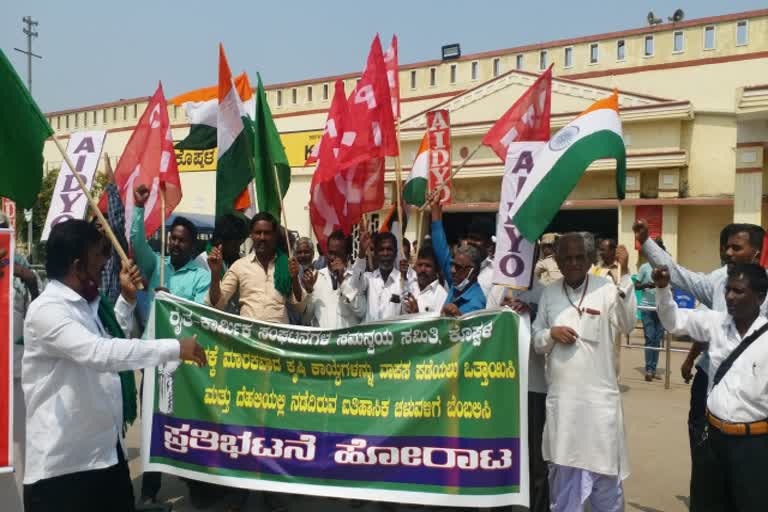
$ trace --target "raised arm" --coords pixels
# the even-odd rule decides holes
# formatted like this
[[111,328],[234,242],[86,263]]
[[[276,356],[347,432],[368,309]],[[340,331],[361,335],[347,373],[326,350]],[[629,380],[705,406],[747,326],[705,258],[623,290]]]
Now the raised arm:
[[681,310],[676,304],[669,284],[670,280],[670,272],[664,267],[659,267],[652,273],[657,287],[656,294],[656,301],[657,313],[662,324],[667,331],[675,335],[687,335],[700,342],[710,342],[712,327],[708,321],[713,316],[720,317],[721,313],[710,311],[697,311]]
[[614,311],[614,317],[618,330],[623,334],[627,335],[631,333],[634,328],[636,323],[637,305],[636,297],[634,291],[634,284],[629,273],[628,265],[629,255],[625,246],[621,245],[616,249],[616,259],[620,266],[622,277],[618,285],[616,307]]
[[134,254],[134,258],[137,265],[146,279],[149,280],[154,273],[158,262],[158,257],[147,243],[144,226],[144,206],[149,196],[149,191],[146,186],[142,185],[136,189],[134,196],[134,206],[132,216],[130,236]]
[[711,308],[713,303],[714,285],[710,277],[706,274],[691,271],[680,265],[665,251],[654,242],[648,235],[647,223],[643,220],[638,220],[633,227],[636,240],[640,245],[643,253],[653,267],[663,266],[667,267],[672,285],[691,294],[704,305]]
[[438,265],[446,279],[449,279],[451,275],[451,265],[452,261],[450,252],[442,221],[442,208],[439,202],[439,193],[431,202],[431,212],[432,220],[431,229],[432,245]]

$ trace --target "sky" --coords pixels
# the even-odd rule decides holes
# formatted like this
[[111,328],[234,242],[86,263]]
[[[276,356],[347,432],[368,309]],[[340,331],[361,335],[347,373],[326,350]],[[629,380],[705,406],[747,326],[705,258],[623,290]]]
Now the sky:
[[0,47],[26,81],[26,56],[13,49],[26,47],[26,37],[22,32],[22,16],[31,15],[38,23],[39,37],[33,40],[33,52],[44,57],[33,61],[33,94],[44,113],[153,94],[158,80],[162,80],[166,97],[217,83],[218,42],[223,42],[233,72],[247,71],[253,78],[258,70],[267,84],[359,71],[363,67],[372,37],[379,31],[385,46],[393,33],[398,34],[401,64],[439,58],[443,44],[458,43],[466,54],[645,26],[648,10],[665,19],[679,6],[687,19],[765,8],[765,0],[681,0],[670,2],[661,0],[612,2],[589,0],[573,1],[391,0],[383,2],[335,0],[309,2],[302,0],[260,1],[140,0],[125,1],[105,0],[4,0],[0,20]]

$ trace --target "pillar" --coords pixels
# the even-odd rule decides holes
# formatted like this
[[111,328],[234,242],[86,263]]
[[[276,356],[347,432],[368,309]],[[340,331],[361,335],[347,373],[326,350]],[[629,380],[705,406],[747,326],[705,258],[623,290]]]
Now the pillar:
[[755,145],[746,144],[736,148],[736,161],[734,199],[734,223],[748,223],[761,225],[762,215],[763,169],[764,150],[761,142]]

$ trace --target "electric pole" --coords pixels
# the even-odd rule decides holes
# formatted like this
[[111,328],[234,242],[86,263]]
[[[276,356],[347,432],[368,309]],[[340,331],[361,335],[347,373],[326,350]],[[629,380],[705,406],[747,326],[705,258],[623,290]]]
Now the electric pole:
[[[30,95],[32,95],[32,57],[40,59],[43,57],[32,52],[32,39],[38,37],[38,33],[35,29],[39,22],[33,20],[31,16],[26,16],[21,19],[26,26],[22,31],[27,37],[27,51],[16,48],[13,49],[27,56],[27,84]],[[33,233],[32,221],[33,215],[33,209],[24,210],[24,217],[27,222],[28,248],[28,260],[32,263]]]

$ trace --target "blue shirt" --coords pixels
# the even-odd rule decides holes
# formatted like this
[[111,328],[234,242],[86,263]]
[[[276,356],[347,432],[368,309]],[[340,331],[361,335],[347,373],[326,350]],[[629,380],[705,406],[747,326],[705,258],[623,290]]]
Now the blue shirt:
[[[638,270],[637,279],[638,284],[653,284],[652,275],[653,268],[650,263],[645,262]],[[646,288],[641,290],[640,305],[643,306],[656,307],[656,287],[651,288]]]
[[[186,264],[177,270],[170,262],[170,256],[166,256],[164,261],[165,269],[165,286],[173,295],[202,304],[209,288],[211,279],[210,272],[198,264],[195,258],[190,259]],[[154,299],[155,289],[160,286],[160,256],[153,251],[147,242],[144,229],[144,208],[134,207],[130,234],[136,263],[143,275],[149,281],[148,294],[150,304]]]
[[[449,289],[445,304],[454,303],[462,314],[468,313],[486,308],[486,297],[479,283],[475,282],[460,293],[452,283]],[[452,260],[443,225],[441,221],[433,221],[431,227],[432,245],[437,261],[438,265],[446,279],[447,282],[450,281]]]

